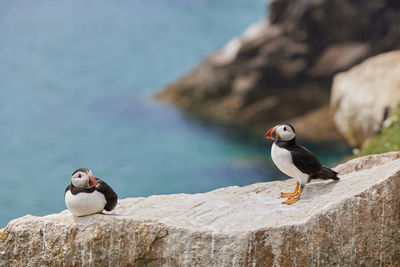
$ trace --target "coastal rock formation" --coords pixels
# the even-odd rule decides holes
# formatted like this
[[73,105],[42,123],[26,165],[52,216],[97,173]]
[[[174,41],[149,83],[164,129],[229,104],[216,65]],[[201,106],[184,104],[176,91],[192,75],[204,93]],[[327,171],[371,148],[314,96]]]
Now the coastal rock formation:
[[400,151],[370,156],[352,160],[335,168],[341,176],[340,182],[326,181],[313,182],[306,187],[301,199],[293,206],[281,205],[280,192],[292,189],[296,181],[292,180],[255,184],[243,187],[228,187],[201,194],[182,194],[153,196],[145,198],[129,198],[120,201],[116,209],[110,214],[99,214],[78,218],[73,216],[67,211],[43,217],[26,216],[12,221],[5,228],[0,230],[0,266],[297,266],[400,266]]
[[338,128],[352,146],[359,147],[366,139],[375,135],[380,129],[385,118],[390,112],[395,110],[396,106],[400,103],[400,50],[378,55],[369,59],[354,67],[348,71],[335,76],[332,88],[331,106],[335,113],[335,120]]
[[334,121],[333,113],[329,105],[325,105],[321,107],[306,113],[300,117],[288,121],[296,130],[296,134],[303,139],[311,140],[314,143],[322,142],[331,143],[337,141],[343,141],[343,136],[338,130]]
[[250,26],[243,35],[230,41],[224,48],[212,54],[196,68],[177,81],[169,85],[159,95],[160,99],[173,103],[180,107],[229,123],[242,124],[270,124],[294,118],[328,103],[333,74],[346,70],[370,56],[400,47],[400,5],[397,1],[389,0],[377,1],[361,0],[357,1],[341,0],[271,0],[268,19]]

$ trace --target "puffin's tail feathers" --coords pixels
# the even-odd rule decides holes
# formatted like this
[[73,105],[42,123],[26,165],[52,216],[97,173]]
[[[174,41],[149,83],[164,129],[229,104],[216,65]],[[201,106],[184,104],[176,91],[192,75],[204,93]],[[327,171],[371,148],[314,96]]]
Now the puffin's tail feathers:
[[338,173],[334,171],[327,167],[323,166],[322,165],[322,169],[320,173],[320,177],[317,178],[324,179],[330,179],[337,180],[341,179],[337,176]]

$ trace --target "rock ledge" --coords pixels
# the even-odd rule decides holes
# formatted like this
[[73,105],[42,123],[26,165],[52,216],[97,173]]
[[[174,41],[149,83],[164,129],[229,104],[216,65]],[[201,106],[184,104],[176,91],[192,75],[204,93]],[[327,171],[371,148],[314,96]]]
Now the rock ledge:
[[228,187],[201,194],[182,194],[153,196],[146,198],[130,198],[121,200],[115,211],[106,215],[95,215],[76,218],[67,211],[43,217],[25,216],[10,222],[5,229],[0,230],[0,266],[35,266],[39,265],[58,266],[103,266],[107,265],[126,266],[276,266],[345,265],[371,265],[400,266],[400,152],[385,153],[352,160],[335,168],[342,178],[339,182],[326,181],[314,182],[307,186],[300,201],[292,206],[283,206],[279,197],[281,191],[291,191],[295,184],[294,180],[255,184],[243,187]]

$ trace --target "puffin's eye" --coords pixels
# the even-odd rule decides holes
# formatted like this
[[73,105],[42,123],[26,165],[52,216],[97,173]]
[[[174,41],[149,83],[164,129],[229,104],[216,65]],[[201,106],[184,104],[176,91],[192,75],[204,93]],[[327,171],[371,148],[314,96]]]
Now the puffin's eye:
[[81,174],[78,174],[78,178],[81,178]]
[[283,130],[286,131],[287,129],[285,125]]

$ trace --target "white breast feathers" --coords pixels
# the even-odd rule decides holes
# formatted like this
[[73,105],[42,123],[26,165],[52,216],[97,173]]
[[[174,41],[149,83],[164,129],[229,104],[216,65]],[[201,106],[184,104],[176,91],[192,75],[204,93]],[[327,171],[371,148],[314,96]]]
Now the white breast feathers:
[[273,161],[280,171],[293,178],[296,178],[300,183],[304,185],[308,182],[309,178],[309,175],[302,172],[293,164],[292,156],[290,152],[287,149],[281,148],[274,143],[272,146],[271,151],[271,156]]
[[83,216],[92,214],[97,213],[102,211],[107,202],[103,194],[97,191],[91,193],[87,193],[83,192],[73,195],[70,190],[65,193],[65,202],[68,209],[73,215],[78,216]]

